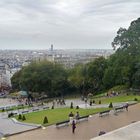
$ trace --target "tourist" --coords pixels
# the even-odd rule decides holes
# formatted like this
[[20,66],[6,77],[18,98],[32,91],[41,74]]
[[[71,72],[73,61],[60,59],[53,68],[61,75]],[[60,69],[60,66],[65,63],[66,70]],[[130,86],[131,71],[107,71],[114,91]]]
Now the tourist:
[[127,102],[125,106],[126,110],[127,111],[128,111],[128,107],[129,105]]
[[79,113],[80,112],[76,112],[75,118],[77,123],[77,121],[78,121],[80,116]]
[[92,106],[92,100],[90,100],[90,106]]
[[106,132],[102,131],[100,131],[98,135],[99,136],[106,134]]
[[69,115],[69,117],[73,117],[75,115],[71,112]]
[[74,120],[72,122],[72,133],[75,133],[76,124]]
[[84,98],[85,103],[87,103],[87,98]]
[[74,115],[71,111],[71,113],[69,115],[70,124],[72,124],[73,119]]

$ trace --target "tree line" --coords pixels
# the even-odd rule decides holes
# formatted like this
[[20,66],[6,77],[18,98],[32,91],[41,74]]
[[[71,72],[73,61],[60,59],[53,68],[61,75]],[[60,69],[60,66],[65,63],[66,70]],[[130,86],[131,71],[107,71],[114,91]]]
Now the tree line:
[[92,93],[97,94],[97,93],[111,88],[117,85],[124,85],[130,88],[130,87],[139,88],[140,82],[140,18],[130,23],[129,29],[121,28],[117,31],[117,34],[112,43],[113,48],[116,49],[115,53],[107,59],[103,57],[98,58],[93,61],[86,64],[77,64],[74,68],[70,69],[65,69],[62,65],[46,61],[33,62],[28,66],[24,67],[11,78],[13,90],[26,90],[40,94],[47,95],[48,97],[52,97],[68,95],[74,93],[78,93],[82,95],[87,95],[88,93]]

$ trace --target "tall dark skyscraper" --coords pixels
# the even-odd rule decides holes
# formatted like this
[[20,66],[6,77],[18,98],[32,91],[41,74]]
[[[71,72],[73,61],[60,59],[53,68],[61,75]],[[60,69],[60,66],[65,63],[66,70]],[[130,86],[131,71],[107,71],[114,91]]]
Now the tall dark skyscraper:
[[51,44],[51,51],[53,51],[53,44]]

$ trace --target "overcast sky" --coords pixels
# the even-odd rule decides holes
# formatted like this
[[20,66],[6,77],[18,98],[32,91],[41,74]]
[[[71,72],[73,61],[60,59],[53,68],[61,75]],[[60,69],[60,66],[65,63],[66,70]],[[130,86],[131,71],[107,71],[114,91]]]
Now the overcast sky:
[[137,19],[140,15],[140,0],[0,0],[0,49],[49,49],[51,44],[54,44],[54,47],[58,49],[69,49],[73,48],[77,49],[81,48],[86,49],[111,49],[111,42],[115,36],[117,31],[121,27],[125,27],[127,28],[132,20]]

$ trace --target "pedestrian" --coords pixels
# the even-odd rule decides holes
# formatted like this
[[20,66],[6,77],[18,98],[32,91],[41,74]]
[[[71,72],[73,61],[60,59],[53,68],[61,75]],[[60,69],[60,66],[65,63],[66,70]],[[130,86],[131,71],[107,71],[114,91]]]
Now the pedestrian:
[[71,111],[71,113],[69,115],[70,124],[72,124],[72,122],[74,118],[73,119],[74,115]]
[[90,100],[90,106],[92,106],[92,100]]
[[76,111],[75,120],[76,118],[76,122],[78,122],[80,116],[78,111],[77,113]]
[[72,133],[75,133],[76,124],[74,120],[72,122]]
[[69,117],[74,117],[74,114],[71,112],[70,111]]
[[126,110],[127,111],[128,111],[128,107],[129,105],[127,102],[125,106]]

